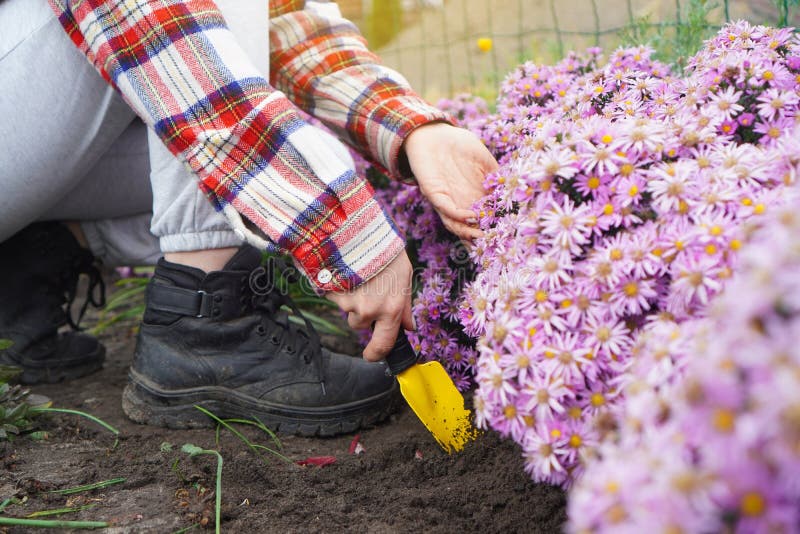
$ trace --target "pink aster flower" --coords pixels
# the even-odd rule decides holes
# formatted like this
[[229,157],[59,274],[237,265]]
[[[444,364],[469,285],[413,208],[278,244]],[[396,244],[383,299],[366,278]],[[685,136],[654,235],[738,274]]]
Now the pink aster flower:
[[555,245],[566,251],[573,253],[579,252],[582,245],[588,242],[591,231],[591,225],[594,221],[588,206],[582,205],[575,206],[571,201],[567,200],[563,205],[554,203],[541,215],[542,233],[550,238]]
[[743,94],[732,86],[728,86],[712,95],[709,100],[709,104],[714,107],[719,116],[726,120],[730,120],[740,113],[745,108],[739,102]]

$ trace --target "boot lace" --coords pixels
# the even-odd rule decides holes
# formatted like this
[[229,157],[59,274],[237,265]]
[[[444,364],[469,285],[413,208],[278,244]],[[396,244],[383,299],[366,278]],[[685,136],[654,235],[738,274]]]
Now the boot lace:
[[[63,273],[64,293],[67,302],[66,315],[67,324],[74,330],[78,331],[82,330],[79,325],[90,304],[97,309],[105,306],[105,284],[101,274],[90,254],[79,254],[73,261],[71,270]],[[77,319],[73,319],[72,306],[77,296],[77,288],[80,274],[86,274],[89,279],[86,297],[78,313]]]
[[[253,294],[251,300],[254,309],[262,311],[262,324],[265,328],[264,333],[268,330],[268,322],[278,327],[279,336],[273,333],[273,343],[283,345],[289,353],[302,354],[305,364],[315,363],[322,383],[322,347],[319,335],[311,322],[299,309],[287,292],[282,290],[278,282],[281,278],[291,283],[300,279],[296,269],[281,258],[269,257],[265,265],[258,267],[251,272],[249,279],[249,286]],[[284,307],[303,320],[305,329],[291,322]]]

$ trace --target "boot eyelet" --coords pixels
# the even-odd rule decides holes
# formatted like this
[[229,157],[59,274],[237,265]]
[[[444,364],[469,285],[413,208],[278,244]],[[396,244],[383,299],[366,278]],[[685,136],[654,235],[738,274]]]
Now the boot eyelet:
[[278,337],[273,335],[272,337],[271,335],[270,341],[272,344],[277,345],[281,342],[280,341]]
[[289,345],[285,349],[288,354],[293,355],[295,354],[295,349],[293,346]]
[[214,295],[213,300],[213,302],[218,303],[220,303],[222,300],[222,296],[220,295]]
[[258,325],[256,328],[256,333],[259,335],[263,336],[266,334],[266,330],[264,326],[262,325]]
[[219,316],[220,314],[220,309],[216,307],[215,307],[213,308],[212,309],[212,316]]

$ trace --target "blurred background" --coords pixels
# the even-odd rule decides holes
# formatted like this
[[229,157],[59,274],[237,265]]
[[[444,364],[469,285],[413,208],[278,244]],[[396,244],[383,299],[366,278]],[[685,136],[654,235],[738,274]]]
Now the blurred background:
[[591,46],[602,46],[606,53],[621,45],[649,43],[656,48],[660,59],[680,65],[685,58],[695,53],[704,39],[712,35],[725,21],[745,19],[752,23],[786,26],[800,23],[797,12],[799,0],[572,0],[337,0],[343,14],[358,25],[373,50],[378,51],[385,63],[402,72],[417,90],[431,100],[465,91],[491,98],[499,82],[515,66],[525,60],[552,63],[571,50],[582,50]]

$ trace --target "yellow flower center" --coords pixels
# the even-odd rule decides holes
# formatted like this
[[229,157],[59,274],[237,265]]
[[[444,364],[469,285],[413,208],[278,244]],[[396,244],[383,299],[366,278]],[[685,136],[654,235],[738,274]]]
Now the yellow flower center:
[[753,492],[748,492],[743,495],[740,502],[740,508],[743,515],[750,517],[754,517],[761,516],[764,512],[766,508],[766,502],[764,498],[760,493],[752,491]]
[[601,326],[601,327],[597,329],[597,331],[595,335],[599,341],[607,341],[610,337],[611,333],[610,329],[606,326]]
[[504,409],[504,414],[507,419],[513,419],[516,415],[517,411],[515,406],[513,405],[507,405]]
[[587,182],[587,186],[588,188],[593,190],[597,189],[600,185],[600,179],[597,177],[591,177]]
[[631,281],[626,283],[624,287],[624,292],[626,296],[630,297],[634,297],[639,294],[639,290],[638,285],[636,281]]
[[733,431],[735,424],[735,414],[730,409],[720,408],[714,411],[712,423],[716,429],[723,433],[729,433]]

